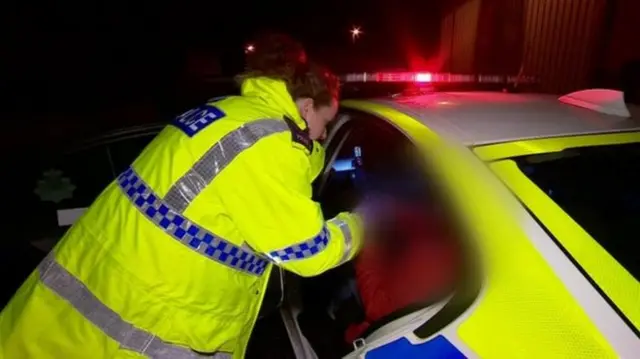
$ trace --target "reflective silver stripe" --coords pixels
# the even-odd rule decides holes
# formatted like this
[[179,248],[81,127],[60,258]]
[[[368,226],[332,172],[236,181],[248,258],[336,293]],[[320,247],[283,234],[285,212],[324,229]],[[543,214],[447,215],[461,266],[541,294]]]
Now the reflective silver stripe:
[[109,308],[93,295],[85,285],[60,265],[54,258],[53,251],[39,264],[38,269],[41,281],[49,288],[72,305],[80,313],[108,336],[120,344],[122,348],[133,351],[152,359],[220,359],[233,357],[228,353],[218,353],[210,355],[201,355],[187,348],[169,344],[151,333],[135,327],[131,324],[126,322],[115,312]]
[[195,163],[193,167],[174,184],[165,195],[164,201],[181,214],[199,193],[230,163],[243,151],[247,149],[266,136],[276,133],[290,131],[287,125],[283,120],[265,119],[248,123],[229,133],[216,143]]
[[219,237],[188,218],[178,213],[156,195],[132,168],[129,168],[118,177],[118,182],[123,192],[137,209],[160,229],[186,246],[202,255],[228,267],[258,276],[262,275],[268,265],[268,261],[247,248],[240,247]]
[[351,255],[353,244],[352,234],[349,225],[344,221],[340,219],[335,218],[329,221],[329,222],[339,227],[341,231],[344,238],[344,243],[345,247],[344,248],[343,255],[339,263],[341,264],[349,260],[349,258]]

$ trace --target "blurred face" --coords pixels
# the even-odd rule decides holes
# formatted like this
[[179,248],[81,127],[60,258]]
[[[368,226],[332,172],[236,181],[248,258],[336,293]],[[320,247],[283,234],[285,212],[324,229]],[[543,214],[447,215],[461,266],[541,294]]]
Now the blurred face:
[[338,101],[333,99],[331,105],[315,108],[313,99],[307,98],[297,100],[296,102],[300,114],[307,123],[309,128],[309,135],[312,140],[323,140],[326,136],[326,126],[333,120],[337,113],[338,107]]

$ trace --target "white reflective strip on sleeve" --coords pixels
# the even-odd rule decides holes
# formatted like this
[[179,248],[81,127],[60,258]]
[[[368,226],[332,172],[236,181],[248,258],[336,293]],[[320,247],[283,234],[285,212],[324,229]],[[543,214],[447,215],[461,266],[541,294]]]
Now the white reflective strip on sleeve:
[[351,231],[348,224],[344,221],[340,219],[334,218],[328,222],[339,227],[342,233],[344,240],[344,248],[342,257],[339,262],[340,264],[344,263],[349,260],[352,253],[353,247],[353,240]]
[[204,188],[209,185],[218,174],[222,171],[242,152],[255,144],[261,139],[272,134],[289,131],[287,124],[283,120],[265,119],[248,123],[229,133],[216,143],[179,179],[172,186],[164,197],[164,201],[170,205],[178,212],[182,213]]
[[38,266],[40,280],[50,289],[68,302],[89,321],[111,338],[120,344],[122,348],[135,352],[152,359],[229,359],[233,356],[228,353],[218,353],[210,355],[201,355],[187,348],[169,344],[151,333],[135,327],[125,321],[115,312],[109,308],[93,295],[85,285],[55,261],[53,253],[50,253]]

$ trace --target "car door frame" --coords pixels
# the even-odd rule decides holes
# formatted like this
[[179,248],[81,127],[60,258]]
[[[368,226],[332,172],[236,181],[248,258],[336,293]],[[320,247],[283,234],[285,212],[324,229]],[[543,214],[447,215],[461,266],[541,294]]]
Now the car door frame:
[[[427,332],[435,334],[446,326],[447,321],[451,321],[451,315],[438,315],[446,308],[454,307],[454,310],[448,309],[447,313],[452,312],[456,317],[469,308],[473,301],[468,300],[469,296],[465,295],[462,301],[452,295],[442,300],[432,303],[420,309],[417,308],[387,321],[363,338],[355,341],[353,350],[343,358],[357,358],[361,355],[393,341],[399,338],[412,336],[419,331],[423,334]],[[338,153],[354,129],[348,129],[341,137],[336,137],[344,127],[354,123],[353,114],[376,118],[391,126],[401,133],[411,144],[418,146],[411,136],[399,126],[383,116],[352,107],[341,107],[336,124],[332,126],[323,144],[326,149],[330,148],[338,140],[337,146],[326,153],[325,165],[317,180],[321,182],[316,184],[318,198],[322,195],[330,171]],[[296,318],[300,311],[283,306],[280,311],[297,359],[316,359],[315,353],[299,327]],[[480,288],[473,285],[471,297],[477,298]],[[436,323],[431,322],[435,318]]]
[[[354,351],[345,357],[349,357],[353,355],[357,356],[368,342],[377,344],[381,341],[390,340],[389,336],[399,331],[411,331],[418,328],[418,323],[425,323],[431,319],[438,311],[442,309],[451,298],[450,296],[442,301],[431,304],[421,309],[413,308],[406,313],[403,313],[396,318],[392,318],[383,321],[384,323],[377,328],[366,335],[366,337],[358,341],[354,342]],[[383,122],[398,131],[408,142],[417,147],[417,145],[405,131],[393,122],[384,117],[357,109],[349,108],[341,108],[341,116],[324,144],[328,148],[333,141],[340,141],[331,154],[327,153],[327,161],[323,173],[328,173],[342,147],[353,131],[358,129],[350,128],[342,137],[334,138],[343,127],[354,123],[357,119],[353,118],[353,115],[370,117]],[[318,186],[318,195],[321,196],[326,183],[320,183]],[[329,176],[325,176],[324,180],[328,180]]]
[[[322,143],[324,148],[328,149],[335,140],[337,135],[345,126],[353,124],[356,119],[352,118],[353,113],[363,116],[373,117],[392,127],[401,133],[409,142],[413,142],[410,136],[401,128],[392,122],[385,118],[362,110],[348,107],[341,107],[338,112],[337,121],[331,128],[326,138]],[[327,152],[325,155],[325,164],[322,171],[316,180],[315,186],[317,190],[317,195],[321,194],[328,179],[328,174],[332,168],[331,164],[334,163],[339,152],[351,133],[353,129],[351,128],[341,137],[337,139],[339,142],[336,148],[332,149],[331,153]]]

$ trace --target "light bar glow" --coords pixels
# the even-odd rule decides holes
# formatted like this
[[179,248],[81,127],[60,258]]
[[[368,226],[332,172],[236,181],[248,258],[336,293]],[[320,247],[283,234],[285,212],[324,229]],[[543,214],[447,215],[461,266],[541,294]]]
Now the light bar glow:
[[415,76],[415,82],[425,82],[427,83],[432,82],[432,77],[431,73],[416,73]]
[[493,83],[532,83],[536,81],[532,76],[513,76],[491,75],[471,75],[443,73],[415,72],[380,72],[368,73],[353,73],[343,76],[343,82],[376,82],[399,83]]

